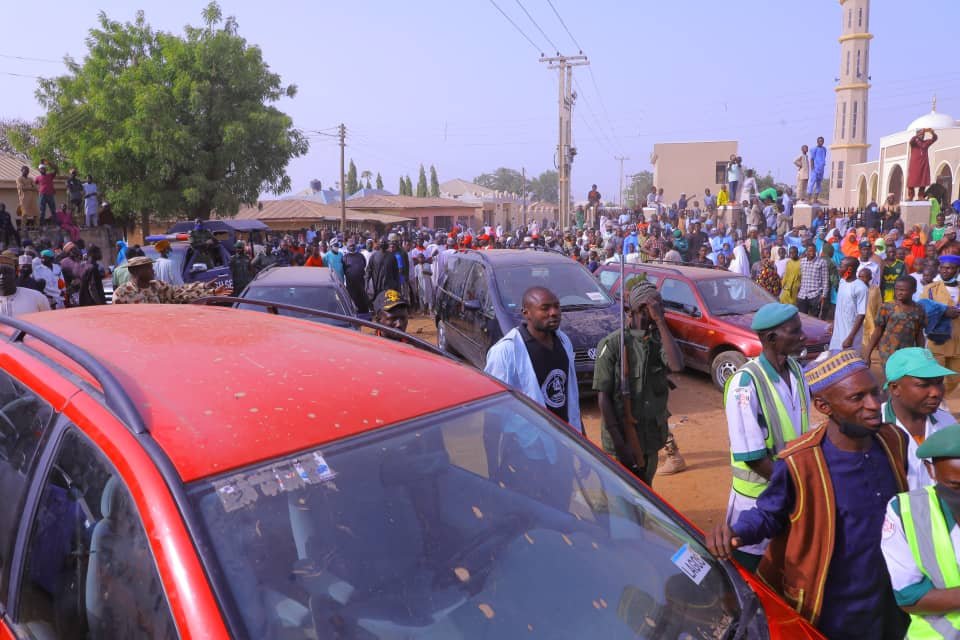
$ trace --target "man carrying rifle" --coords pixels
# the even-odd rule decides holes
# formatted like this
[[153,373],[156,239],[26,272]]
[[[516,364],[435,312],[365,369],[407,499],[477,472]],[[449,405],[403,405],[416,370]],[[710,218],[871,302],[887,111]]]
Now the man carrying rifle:
[[666,374],[683,370],[683,358],[664,318],[661,298],[654,284],[641,280],[630,289],[628,297],[628,324],[625,329],[621,317],[621,329],[605,337],[598,345],[592,389],[599,392],[599,404],[602,416],[601,429],[603,449],[650,486],[657,468],[658,454],[667,441],[669,413],[667,407],[670,385]]

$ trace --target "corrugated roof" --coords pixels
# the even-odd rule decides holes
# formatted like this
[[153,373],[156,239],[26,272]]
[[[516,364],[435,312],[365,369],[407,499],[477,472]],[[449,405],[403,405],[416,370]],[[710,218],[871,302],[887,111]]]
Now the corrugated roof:
[[495,195],[496,191],[486,187],[461,179],[453,179],[442,183],[439,186],[440,192],[454,196],[472,195],[475,196],[490,196]]
[[348,207],[354,209],[395,210],[438,208],[453,208],[476,209],[480,207],[476,204],[462,202],[446,198],[420,198],[413,196],[401,196],[397,195],[389,196],[377,195],[379,196],[369,196],[350,201]]
[[[0,180],[4,180],[15,181],[21,174],[21,167],[30,163],[24,161],[18,157],[8,153],[0,152]],[[38,175],[38,171],[33,167],[31,167],[30,174],[31,177]]]
[[[258,206],[246,207],[241,209],[234,218],[239,219],[253,219],[260,220],[268,224],[275,221],[302,221],[304,225],[319,222],[340,221],[341,210],[339,205],[327,205],[312,200],[302,199],[261,200]],[[348,207],[346,211],[346,219],[351,222],[366,221],[381,222],[385,224],[395,224],[404,222],[411,219],[403,216],[363,211],[355,211]]]

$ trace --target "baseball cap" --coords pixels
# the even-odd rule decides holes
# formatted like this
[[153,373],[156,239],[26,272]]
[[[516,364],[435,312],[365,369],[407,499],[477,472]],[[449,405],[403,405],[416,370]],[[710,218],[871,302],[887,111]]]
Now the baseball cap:
[[373,303],[374,312],[378,313],[381,311],[389,311],[400,306],[408,306],[407,300],[403,297],[401,293],[393,289],[387,289],[379,293],[376,297]]
[[52,258],[56,257],[53,251],[49,249],[45,249],[40,252],[40,256],[43,257]]
[[885,366],[885,375],[888,383],[897,381],[905,376],[920,378],[936,378],[955,375],[955,372],[940,365],[928,349],[920,347],[901,348],[889,357]]

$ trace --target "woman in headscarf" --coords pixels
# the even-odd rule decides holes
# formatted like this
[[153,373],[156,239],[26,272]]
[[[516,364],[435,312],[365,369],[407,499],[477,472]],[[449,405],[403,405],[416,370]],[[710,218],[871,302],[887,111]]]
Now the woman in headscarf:
[[780,303],[797,305],[797,295],[799,291],[801,275],[799,252],[795,246],[789,247],[789,256],[786,267],[785,274],[782,280],[782,289],[780,295]]
[[115,266],[118,266],[126,262],[126,255],[128,246],[126,242],[122,240],[117,240],[116,245],[118,250],[117,257],[115,262]]

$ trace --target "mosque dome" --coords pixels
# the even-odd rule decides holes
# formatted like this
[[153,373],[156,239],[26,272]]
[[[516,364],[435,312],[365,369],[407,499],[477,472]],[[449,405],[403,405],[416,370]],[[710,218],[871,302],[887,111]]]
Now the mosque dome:
[[933,109],[928,113],[912,121],[906,130],[912,132],[920,129],[929,128],[935,130],[958,127],[957,122],[949,115],[943,113],[937,112],[934,104]]

